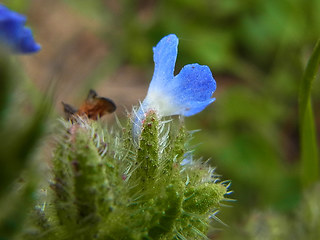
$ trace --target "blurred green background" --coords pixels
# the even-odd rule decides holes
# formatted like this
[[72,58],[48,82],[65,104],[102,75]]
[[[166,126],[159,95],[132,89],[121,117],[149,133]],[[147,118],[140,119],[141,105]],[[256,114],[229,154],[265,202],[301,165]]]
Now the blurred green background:
[[[77,105],[84,99],[89,88],[95,88],[100,95],[113,99],[119,107],[116,115],[121,116],[134,105],[144,98],[153,71],[152,48],[163,36],[174,32],[180,39],[176,73],[188,63],[199,63],[210,67],[217,82],[216,101],[200,114],[186,119],[188,129],[202,129],[194,137],[193,143],[198,144],[196,154],[210,160],[224,180],[231,179],[233,193],[230,197],[237,200],[230,208],[223,208],[218,218],[230,226],[226,228],[219,223],[215,226],[224,230],[212,236],[218,239],[246,236],[246,228],[259,211],[269,215],[289,216],[301,205],[303,189],[299,179],[299,165],[298,88],[307,61],[320,34],[320,0],[196,0],[166,0],[160,1],[134,0],[8,0],[4,3],[13,9],[26,14],[35,34],[35,39],[44,47],[39,54],[29,57],[19,57],[30,81],[40,90],[45,91],[50,83],[55,82],[56,88],[56,110],[61,113],[60,100]],[[315,81],[312,92],[316,123],[319,137],[320,113],[320,81]]]

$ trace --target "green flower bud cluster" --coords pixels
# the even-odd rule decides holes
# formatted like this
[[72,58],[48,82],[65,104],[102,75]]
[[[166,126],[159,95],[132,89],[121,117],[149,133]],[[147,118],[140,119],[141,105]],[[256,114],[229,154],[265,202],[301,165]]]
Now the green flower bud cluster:
[[213,170],[205,163],[191,159],[193,149],[188,149],[188,143],[192,134],[186,130],[182,123],[177,123],[173,120],[165,121],[159,119],[155,112],[149,111],[142,125],[141,135],[135,140],[132,136],[132,119],[129,119],[126,127],[120,126],[120,131],[108,130],[101,123],[81,118],[75,119],[73,123],[62,120],[62,130],[58,138],[53,158],[52,175],[51,185],[46,190],[48,196],[40,198],[38,207],[32,218],[33,223],[28,225],[28,232],[23,235],[23,239],[84,239],[196,239],[206,239],[206,234],[209,228],[210,216],[213,216],[228,192],[228,185],[219,181]]

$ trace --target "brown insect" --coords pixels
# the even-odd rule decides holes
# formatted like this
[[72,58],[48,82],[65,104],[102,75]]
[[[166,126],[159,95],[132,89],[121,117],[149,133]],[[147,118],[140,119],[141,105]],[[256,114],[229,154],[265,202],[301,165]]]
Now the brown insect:
[[68,119],[72,119],[74,115],[85,116],[87,116],[89,119],[96,120],[101,117],[107,113],[111,113],[115,111],[116,110],[116,106],[114,102],[110,99],[98,96],[98,95],[95,90],[90,90],[87,98],[83,104],[81,105],[79,109],[77,109],[70,105],[63,102],[62,103],[64,107],[64,111],[66,116]]

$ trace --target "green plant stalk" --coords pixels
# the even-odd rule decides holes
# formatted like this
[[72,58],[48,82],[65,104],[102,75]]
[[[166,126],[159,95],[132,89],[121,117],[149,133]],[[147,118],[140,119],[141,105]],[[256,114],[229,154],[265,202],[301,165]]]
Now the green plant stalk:
[[306,187],[312,184],[319,179],[319,168],[318,151],[316,134],[316,130],[314,120],[314,116],[312,108],[311,94],[311,90],[312,84],[316,77],[320,63],[320,38],[317,42],[312,54],[309,60],[302,79],[300,84],[299,95],[299,122],[301,153],[301,177],[302,185]]
[[13,239],[24,231],[24,221],[28,218],[34,204],[34,197],[40,178],[33,161],[39,146],[47,130],[46,128],[50,115],[51,105],[50,94],[46,94],[50,97],[42,97],[41,101],[31,104],[34,109],[34,114],[27,116],[23,113],[27,104],[22,103],[18,98],[25,100],[29,103],[30,92],[26,91],[26,95],[19,93],[23,88],[24,83],[19,74],[19,70],[12,60],[12,56],[0,50],[0,133],[0,139],[2,140],[0,146],[0,207],[1,211],[0,216],[0,239]]
[[42,97],[40,102],[35,104],[34,114],[28,118],[22,114],[24,105],[17,103],[15,98],[19,88],[22,84],[18,82],[20,76],[17,73],[17,67],[12,60],[10,55],[0,49],[0,133],[0,139],[2,139],[0,147],[0,198],[10,191],[12,183],[20,176],[22,171],[27,167],[34,153],[46,131],[46,127],[50,116],[51,107],[50,94],[47,94],[48,97]]
[[4,204],[3,201],[5,199],[2,199],[2,210],[0,216],[0,240],[7,240],[12,239],[21,232],[23,231],[24,222],[28,215],[28,213],[34,201],[34,196],[36,185],[33,179],[27,179],[29,182],[24,185],[20,191],[17,190],[11,194],[7,196]]

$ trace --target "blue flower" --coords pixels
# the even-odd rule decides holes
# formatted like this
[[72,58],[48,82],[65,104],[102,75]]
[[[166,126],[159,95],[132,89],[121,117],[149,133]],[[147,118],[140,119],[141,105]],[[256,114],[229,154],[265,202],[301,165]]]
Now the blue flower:
[[216,88],[216,83],[208,66],[196,64],[191,64],[184,66],[178,75],[174,76],[174,71],[177,55],[178,39],[176,35],[170,34],[160,40],[156,47],[152,48],[154,53],[153,58],[155,63],[155,67],[153,77],[149,87],[147,95],[136,114],[136,118],[134,121],[134,135],[139,135],[142,122],[145,118],[145,115],[151,110],[155,111],[160,117],[174,115],[191,116],[201,111],[216,99],[215,98],[211,98]]
[[37,43],[33,39],[32,31],[28,28],[24,26],[26,21],[26,17],[10,10],[6,7],[0,3],[0,43],[15,53],[33,53],[39,51],[42,47]]

